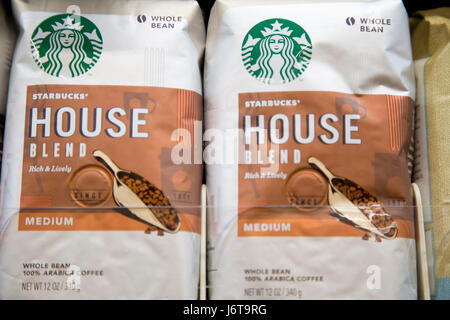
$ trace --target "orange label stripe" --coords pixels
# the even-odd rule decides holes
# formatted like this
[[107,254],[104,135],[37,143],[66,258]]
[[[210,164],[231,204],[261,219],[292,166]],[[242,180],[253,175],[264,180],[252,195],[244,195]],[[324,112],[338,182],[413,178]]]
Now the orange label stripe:
[[[78,212],[73,210],[64,213],[60,212],[19,212],[18,231],[145,231],[148,225],[144,223],[127,217],[117,212],[110,211],[88,212]],[[201,229],[200,222],[200,217],[190,214],[179,213],[179,217],[181,221],[181,226],[180,231],[194,232],[199,234]]]
[[406,124],[406,121],[402,121],[402,119],[405,115],[408,107],[407,103],[407,97],[386,96],[386,101],[388,112],[389,118],[389,127],[390,147],[392,151],[399,151],[403,143],[406,136],[406,129],[408,129],[401,124]]
[[[343,223],[335,219],[312,219],[304,218],[300,219],[296,218],[276,219],[253,219],[240,218],[238,222],[238,236],[261,236],[310,237],[362,237],[365,233],[365,231]],[[414,222],[400,219],[395,220],[398,226],[398,238],[405,238],[414,239],[415,235],[414,226]]]

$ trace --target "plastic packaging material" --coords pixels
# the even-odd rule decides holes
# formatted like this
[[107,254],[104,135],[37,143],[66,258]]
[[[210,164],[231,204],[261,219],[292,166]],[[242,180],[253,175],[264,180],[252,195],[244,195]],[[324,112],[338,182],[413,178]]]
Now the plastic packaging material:
[[210,298],[217,299],[417,299],[417,289],[414,216],[411,186],[413,119],[415,85],[407,15],[400,0],[348,1],[306,1],[218,0],[212,10],[208,26],[205,63],[205,135],[210,141],[205,148],[209,209],[208,218],[208,272]]
[[204,51],[205,32],[201,12],[196,1],[123,1],[13,0],[14,12],[22,31],[12,67],[5,140],[5,161],[3,165],[0,225],[0,298],[51,299],[196,299],[198,295],[200,242],[200,209],[202,174],[202,164],[175,163],[173,150],[193,143],[194,130],[202,118],[202,88],[199,64]]
[[12,21],[6,11],[7,9],[4,1],[0,5],[0,164],[1,164],[3,145],[3,136],[5,116],[7,92],[8,91],[9,73],[16,35],[15,29]]
[[12,21],[6,11],[5,3],[3,1],[0,6],[0,74],[0,115],[5,115],[6,100],[8,87],[9,75],[10,66],[13,52],[16,35],[14,26]]
[[450,172],[448,161],[449,157],[450,131],[448,124],[450,120],[450,80],[449,76],[450,62],[450,8],[440,8],[424,11],[419,11],[411,17],[411,33],[417,88],[416,128],[415,142],[416,146],[414,179],[419,187],[422,196],[429,277],[430,291],[432,299],[450,299],[450,206],[449,191]]

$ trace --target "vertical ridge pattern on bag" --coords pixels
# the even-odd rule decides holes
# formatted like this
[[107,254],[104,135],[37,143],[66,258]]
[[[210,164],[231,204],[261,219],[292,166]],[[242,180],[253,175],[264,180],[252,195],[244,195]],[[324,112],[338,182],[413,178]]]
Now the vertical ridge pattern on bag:
[[[177,114],[178,128],[188,130],[192,139],[194,134],[194,123],[200,116],[195,106],[197,106],[199,102],[199,98],[191,92],[186,90],[178,89],[178,95],[177,106],[178,110]],[[179,139],[181,140],[181,135]]]
[[151,49],[145,48],[144,66],[146,79],[145,81],[147,85],[160,86],[165,86],[164,76],[165,70],[165,66],[166,60],[165,62],[166,53],[164,48],[149,48]]
[[403,144],[405,143],[405,139],[407,132],[407,128],[404,119],[404,115],[406,111],[407,105],[407,101],[399,97],[386,96],[386,101],[388,109],[389,116],[390,142],[391,150],[398,152]]

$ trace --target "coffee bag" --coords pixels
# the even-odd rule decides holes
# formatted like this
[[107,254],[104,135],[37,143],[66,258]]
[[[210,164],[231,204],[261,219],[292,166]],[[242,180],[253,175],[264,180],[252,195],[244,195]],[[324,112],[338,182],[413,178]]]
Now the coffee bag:
[[13,2],[16,18],[22,30],[14,58],[8,107],[2,187],[0,254],[0,294],[1,298],[74,299],[196,299],[198,287],[199,255],[201,165],[174,161],[173,149],[182,142],[186,145],[194,140],[194,129],[202,117],[201,82],[199,64],[204,48],[204,27],[200,9],[195,1],[63,1],[17,0]]
[[400,0],[348,1],[298,1],[218,0],[212,11],[208,27],[205,74],[206,126],[205,137],[209,142],[205,149],[209,198],[209,283],[211,299],[416,299],[415,238],[410,177],[415,89],[407,15]]

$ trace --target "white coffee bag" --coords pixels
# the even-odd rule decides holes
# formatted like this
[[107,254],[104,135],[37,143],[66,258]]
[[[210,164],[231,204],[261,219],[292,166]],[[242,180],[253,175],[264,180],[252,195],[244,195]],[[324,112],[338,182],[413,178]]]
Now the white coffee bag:
[[15,0],[13,4],[16,18],[21,30],[12,68],[5,141],[5,158],[2,174],[2,195],[0,221],[0,297],[8,299],[196,299],[198,291],[201,165],[179,164],[172,161],[172,149],[179,144],[181,135],[176,130],[193,137],[194,124],[202,117],[202,88],[199,67],[204,48],[204,26],[200,9],[195,1],[123,1]]
[[416,299],[415,235],[410,180],[410,156],[415,92],[407,14],[400,0],[305,1],[218,0],[212,10],[208,27],[205,64],[206,138],[209,142],[205,149],[210,210],[208,224],[210,298],[219,299]]

